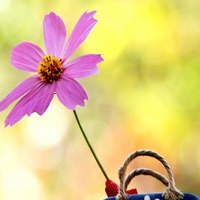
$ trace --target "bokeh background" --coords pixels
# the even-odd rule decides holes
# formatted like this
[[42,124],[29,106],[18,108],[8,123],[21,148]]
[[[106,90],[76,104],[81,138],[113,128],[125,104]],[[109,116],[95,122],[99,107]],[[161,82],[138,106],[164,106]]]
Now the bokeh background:
[[[200,0],[192,0],[95,0],[0,0],[0,100],[20,82],[31,74],[16,69],[10,65],[10,51],[14,46],[22,41],[31,41],[43,47],[42,24],[44,15],[53,11],[62,17],[67,27],[68,36],[82,13],[86,10],[97,10],[96,17],[99,21],[87,39],[76,52],[74,57],[88,53],[101,53],[105,61],[99,65],[100,74],[80,81],[88,93],[89,99],[86,103],[85,108],[77,107],[77,111],[83,126],[110,179],[118,183],[117,172],[124,159],[133,151],[141,149],[152,149],[157,151],[167,159],[173,170],[176,180],[177,187],[183,191],[200,195],[200,61]],[[79,200],[92,200],[102,199],[106,196],[104,191],[105,179],[94,160],[78,128],[72,111],[66,109],[55,97],[50,106],[43,116],[33,114],[30,118],[26,117],[18,123],[12,127],[4,128],[4,120],[14,104],[0,114],[0,200]],[[164,192],[164,187],[157,181],[151,178],[142,176],[134,179],[129,188],[137,187],[139,193],[156,192]],[[153,159],[145,158],[137,158],[129,168],[129,171],[137,167],[148,167],[165,174],[162,165]]]

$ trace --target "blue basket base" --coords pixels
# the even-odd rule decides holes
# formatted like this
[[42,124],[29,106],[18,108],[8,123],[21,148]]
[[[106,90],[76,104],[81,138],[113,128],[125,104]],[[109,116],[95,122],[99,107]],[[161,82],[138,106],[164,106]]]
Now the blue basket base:
[[[162,198],[162,193],[154,193],[150,194],[144,194],[130,195],[130,196],[129,200],[145,200],[145,196],[147,198],[146,196],[148,196],[148,199],[151,200],[164,200],[163,196]],[[200,198],[195,195],[186,193],[184,193],[184,197],[183,200],[200,200]],[[116,197],[108,197],[110,198],[106,198],[103,200],[116,200]]]

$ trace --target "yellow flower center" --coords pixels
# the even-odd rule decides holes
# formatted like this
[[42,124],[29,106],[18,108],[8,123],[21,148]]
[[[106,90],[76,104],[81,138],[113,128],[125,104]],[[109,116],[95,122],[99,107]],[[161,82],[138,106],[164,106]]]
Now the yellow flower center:
[[62,66],[62,59],[59,59],[54,57],[49,54],[42,57],[43,62],[39,62],[38,70],[37,71],[40,76],[40,79],[45,82],[51,83],[55,80],[58,80],[61,75],[63,71]]

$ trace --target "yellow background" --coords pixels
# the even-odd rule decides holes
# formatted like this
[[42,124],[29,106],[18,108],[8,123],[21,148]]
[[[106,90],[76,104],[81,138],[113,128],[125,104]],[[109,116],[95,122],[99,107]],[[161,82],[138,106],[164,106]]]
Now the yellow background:
[[[85,10],[97,10],[95,17],[99,21],[86,40],[75,53],[74,57],[89,53],[101,53],[105,61],[99,65],[100,74],[80,81],[84,87],[89,97],[85,108],[77,107],[77,111],[83,126],[110,179],[118,183],[117,172],[124,159],[133,151],[141,149],[152,149],[157,151],[167,159],[173,169],[177,187],[183,191],[200,195],[200,61],[200,0],[194,0],[73,0],[0,0],[0,99],[10,92],[16,85],[31,74],[16,69],[10,65],[10,51],[14,46],[22,41],[30,41],[36,43],[44,49],[42,30],[43,16],[53,10],[65,21],[68,37],[76,22]],[[4,120],[14,104],[0,114],[0,200],[97,200],[106,197],[104,190],[105,180],[87,147],[74,118],[72,111],[65,108],[55,97],[50,106],[43,116],[33,114],[30,118],[26,117],[12,127],[4,128]],[[137,187],[139,193],[156,192],[162,192],[165,188],[157,181],[151,178],[142,176],[134,179],[129,188]],[[153,159],[143,158],[134,161],[129,170],[139,167],[148,167],[165,174],[161,165]]]

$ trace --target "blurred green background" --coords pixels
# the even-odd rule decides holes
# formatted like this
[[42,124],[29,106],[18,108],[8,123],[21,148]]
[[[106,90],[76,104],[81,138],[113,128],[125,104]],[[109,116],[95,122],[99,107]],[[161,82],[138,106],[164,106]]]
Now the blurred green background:
[[[86,90],[89,97],[85,108],[77,107],[77,111],[87,134],[110,178],[118,183],[117,172],[124,159],[133,151],[141,149],[152,149],[157,151],[167,159],[173,170],[176,180],[177,187],[183,191],[200,195],[200,88],[200,0],[111,0],[73,0],[0,0],[0,65],[1,69],[0,78],[0,100],[20,82],[31,74],[16,69],[10,65],[10,51],[14,46],[22,41],[32,41],[43,48],[42,22],[44,15],[53,11],[63,18],[69,35],[78,19],[85,10],[97,10],[95,17],[99,21],[87,39],[76,52],[74,57],[89,53],[101,53],[105,61],[99,65],[100,74],[80,81]],[[0,200],[78,200],[97,200],[106,197],[104,190],[105,180],[85,143],[71,111],[66,109],[55,97],[49,108],[43,116],[33,114],[30,118],[26,117],[13,127],[4,128],[4,120],[14,104],[0,114]],[[164,191],[164,186],[154,179],[142,176],[132,181],[130,188],[137,186],[139,193]],[[129,170],[138,167],[148,167],[165,174],[162,165],[153,159],[145,158],[134,160]]]

